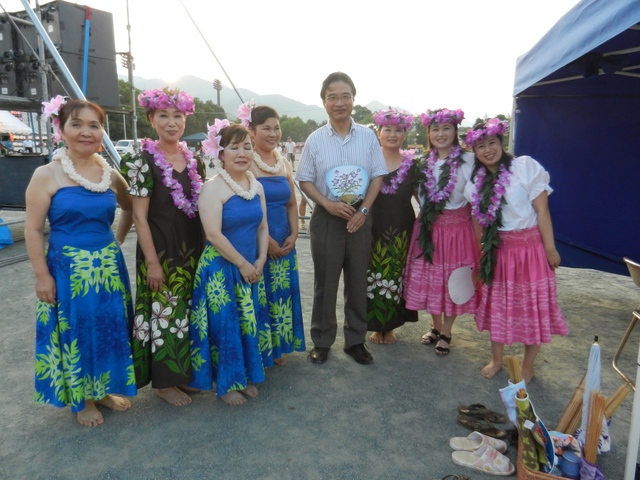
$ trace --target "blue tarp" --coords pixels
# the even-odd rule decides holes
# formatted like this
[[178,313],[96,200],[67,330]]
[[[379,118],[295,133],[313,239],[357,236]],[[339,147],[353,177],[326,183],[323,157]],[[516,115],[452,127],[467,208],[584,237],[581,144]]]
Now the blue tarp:
[[549,199],[557,245],[565,266],[592,268],[617,273],[628,273],[622,257],[627,256],[640,261],[640,161],[637,140],[640,121],[640,0],[583,0],[558,21],[534,47],[517,61],[514,89],[513,135],[515,155],[532,155],[549,170],[554,191]]

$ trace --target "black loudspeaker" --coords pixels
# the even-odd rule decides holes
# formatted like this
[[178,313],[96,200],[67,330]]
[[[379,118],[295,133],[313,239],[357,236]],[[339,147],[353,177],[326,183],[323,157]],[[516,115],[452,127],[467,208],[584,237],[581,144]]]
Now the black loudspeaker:
[[[103,106],[120,107],[116,61],[115,44],[112,13],[91,9],[86,98]],[[88,7],[62,1],[56,1],[40,7],[41,21],[45,30],[80,88],[82,87],[85,34],[85,18]],[[31,58],[31,51],[20,36],[14,33],[14,52],[25,52],[16,74],[16,80],[21,97],[42,98],[42,88],[39,77],[38,62]],[[45,61],[52,66],[60,81],[50,74],[48,78],[49,95],[66,95],[72,91],[66,80],[63,78],[49,52],[45,49]],[[20,27],[20,29],[35,49],[37,43],[37,34],[34,27]],[[21,17],[27,16],[25,11],[14,14]]]
[[6,20],[0,21],[0,96],[18,96],[15,73],[15,64],[13,56],[13,46],[11,26]]
[[[38,53],[38,39],[36,29],[30,26],[18,22],[18,31],[14,32],[13,39],[13,56],[15,68],[15,76],[18,91],[21,97],[40,99],[42,96],[42,88],[40,74],[40,63]],[[29,17],[24,11],[15,16],[30,21]]]
[[26,208],[25,192],[32,175],[36,168],[46,163],[47,158],[43,156],[14,155],[16,156],[0,156],[0,207],[11,207]]

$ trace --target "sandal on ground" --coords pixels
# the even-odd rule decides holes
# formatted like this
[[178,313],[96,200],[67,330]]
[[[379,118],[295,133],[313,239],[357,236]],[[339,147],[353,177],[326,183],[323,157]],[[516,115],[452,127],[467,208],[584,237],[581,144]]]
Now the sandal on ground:
[[[449,354],[450,352],[450,348],[448,347],[444,347],[436,345],[435,350],[436,354],[439,355],[444,356]],[[440,334],[438,342],[442,341],[446,342],[450,347],[452,337],[451,336],[447,336],[443,334]]]
[[467,406],[463,405],[458,407],[458,411],[460,414],[482,418],[487,420],[492,423],[507,423],[509,418],[496,412],[488,408],[481,404],[472,404]]
[[469,429],[497,439],[505,439],[507,435],[506,431],[495,428],[489,420],[482,418],[473,417],[466,415],[459,415],[457,418],[457,422]]
[[450,447],[454,450],[459,451],[466,451],[471,452],[476,450],[485,445],[488,445],[494,448],[501,453],[506,453],[508,446],[506,442],[483,434],[475,431],[465,437],[454,437],[449,440]]
[[472,452],[458,451],[452,452],[452,458],[453,462],[459,465],[468,467],[478,471],[500,476],[507,476],[512,475],[515,471],[515,467],[508,458],[489,445],[485,445]]
[[430,331],[425,334],[421,337],[421,340],[422,344],[427,345],[435,344],[439,339],[440,337],[440,332],[436,329],[431,327]]

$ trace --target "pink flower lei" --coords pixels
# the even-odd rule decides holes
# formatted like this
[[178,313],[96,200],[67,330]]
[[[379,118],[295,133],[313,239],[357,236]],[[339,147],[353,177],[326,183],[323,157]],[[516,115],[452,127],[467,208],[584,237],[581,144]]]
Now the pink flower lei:
[[415,150],[411,149],[409,150],[402,150],[401,153],[404,158],[394,177],[391,177],[390,183],[389,185],[383,184],[381,188],[380,193],[387,195],[396,193],[399,187],[406,178],[413,163]]
[[374,113],[373,116],[374,122],[379,126],[394,126],[408,131],[412,127],[414,118],[411,114],[391,108],[387,110],[380,110]]
[[175,206],[186,214],[190,218],[194,218],[197,211],[197,203],[203,182],[198,172],[197,165],[197,161],[194,157],[193,153],[189,150],[185,142],[179,143],[179,148],[185,159],[187,164],[188,175],[191,181],[192,193],[191,200],[185,196],[182,185],[178,181],[173,178],[173,166],[166,161],[164,152],[157,150],[158,142],[145,138],[142,142],[144,150],[153,155],[154,164],[162,171],[163,183],[166,187],[171,189],[171,195]]
[[499,168],[499,174],[493,188],[493,191],[489,200],[488,205],[484,205],[486,212],[481,212],[481,206],[483,202],[483,195],[480,193],[484,184],[487,172],[486,168],[481,168],[476,172],[475,191],[472,196],[472,214],[481,226],[485,228],[490,226],[497,220],[497,213],[501,208],[503,196],[506,192],[506,188],[510,183],[509,179],[511,172],[502,163]]
[[497,118],[492,118],[483,123],[480,123],[467,131],[465,138],[465,143],[472,148],[483,139],[489,136],[499,135],[504,136],[508,130],[508,123]]
[[433,123],[442,124],[449,123],[455,125],[460,124],[464,118],[464,113],[462,109],[452,110],[444,108],[443,109],[429,110],[421,115],[421,122],[424,126],[428,126]]
[[449,167],[449,173],[447,183],[442,189],[438,191],[438,185],[434,173],[438,159],[438,153],[436,148],[431,149],[425,168],[422,172],[426,179],[423,184],[428,201],[435,203],[439,203],[448,200],[456,185],[458,169],[460,164],[461,151],[461,147],[453,145],[450,153],[445,162]]
[[153,110],[171,108],[175,108],[186,115],[192,115],[195,111],[195,105],[192,97],[188,94],[177,89],[172,89],[166,87],[161,89],[146,90],[138,95],[138,101],[141,106],[149,110]]

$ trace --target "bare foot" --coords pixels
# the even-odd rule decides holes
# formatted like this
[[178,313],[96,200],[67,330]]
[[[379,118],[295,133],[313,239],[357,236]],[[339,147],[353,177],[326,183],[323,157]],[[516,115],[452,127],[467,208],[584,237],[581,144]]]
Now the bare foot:
[[496,363],[492,360],[482,369],[481,374],[484,378],[492,378],[501,368],[501,364]]
[[387,344],[391,344],[396,343],[397,339],[393,330],[389,331],[384,333],[384,343]]
[[181,391],[176,387],[168,387],[170,388],[158,389],[158,395],[163,399],[169,403],[174,406],[184,406],[189,404],[193,401],[188,395]]
[[385,343],[384,340],[384,334],[381,332],[374,332],[369,336],[370,341],[376,344],[381,344]]
[[177,388],[184,392],[189,393],[200,393],[201,391],[200,389],[194,388],[187,385],[181,385],[177,386]]
[[530,384],[529,383],[533,378],[535,374],[534,373],[534,369],[535,368],[531,367],[530,368],[522,366],[521,371],[521,373],[522,377],[526,384]]
[[250,398],[256,398],[258,395],[258,390],[256,386],[254,385],[249,385],[243,390],[240,391],[245,395]]
[[95,427],[100,425],[104,423],[103,415],[97,409],[93,400],[85,400],[85,408],[77,413],[77,421],[82,425],[88,427]]
[[107,395],[99,400],[95,401],[95,403],[106,407],[112,410],[117,411],[123,411],[128,410],[131,406],[130,401],[126,398],[120,396],[112,395]]
[[246,397],[241,393],[237,391],[232,391],[220,397],[223,401],[229,405],[236,406],[243,404],[247,401]]
[[285,365],[287,362],[286,358],[283,356],[280,358],[274,358],[274,364],[281,366]]

